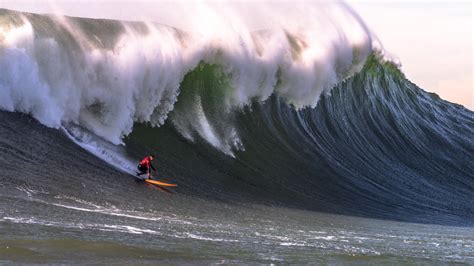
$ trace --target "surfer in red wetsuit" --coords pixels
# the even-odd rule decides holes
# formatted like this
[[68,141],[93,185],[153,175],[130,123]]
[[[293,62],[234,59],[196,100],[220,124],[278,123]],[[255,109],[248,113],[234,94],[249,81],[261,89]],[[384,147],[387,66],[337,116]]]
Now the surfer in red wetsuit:
[[151,179],[151,171],[152,169],[155,173],[156,175],[156,170],[152,164],[151,165],[151,161],[153,161],[155,156],[154,155],[150,155],[146,157],[139,162],[138,167],[137,167],[140,172],[137,173],[137,176],[139,176],[146,173],[148,177],[148,179]]

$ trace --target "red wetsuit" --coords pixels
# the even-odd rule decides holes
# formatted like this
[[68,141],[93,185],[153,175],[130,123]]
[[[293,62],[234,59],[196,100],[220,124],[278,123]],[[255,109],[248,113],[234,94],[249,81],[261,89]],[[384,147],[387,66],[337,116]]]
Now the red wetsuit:
[[142,174],[150,171],[150,168],[156,171],[156,170],[152,164],[151,165],[152,158],[151,160],[151,156],[148,156],[146,157],[139,162],[138,169],[143,173],[139,173]]

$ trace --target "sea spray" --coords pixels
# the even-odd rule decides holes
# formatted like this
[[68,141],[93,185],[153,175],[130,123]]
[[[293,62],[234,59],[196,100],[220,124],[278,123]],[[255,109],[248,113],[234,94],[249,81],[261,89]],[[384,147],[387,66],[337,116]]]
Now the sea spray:
[[[201,80],[197,78],[185,89],[195,96],[189,110],[181,110],[172,116],[173,124],[191,141],[195,133],[220,150],[232,156],[232,150],[242,148],[236,128],[232,124],[232,113],[256,100],[265,101],[274,93],[296,108],[315,107],[321,94],[360,69],[367,56],[372,50],[372,38],[365,25],[342,4],[309,5],[297,5],[287,14],[288,18],[300,14],[300,22],[293,20],[283,23],[275,23],[275,17],[284,13],[282,7],[269,9],[267,27],[257,30],[249,25],[249,18],[232,5],[199,5],[192,16],[186,18],[193,27],[183,30],[154,23],[73,18],[56,15],[38,15],[1,10],[0,61],[2,68],[0,109],[29,113],[45,125],[56,128],[69,122],[80,126],[115,144],[122,144],[122,138],[131,132],[135,122],[145,122],[155,126],[163,125],[181,97],[183,80],[203,65],[214,66],[226,80],[215,80],[212,95],[199,95],[191,90],[211,92],[209,88],[198,89]],[[206,106],[212,97],[213,115],[210,114],[210,106]],[[203,16],[207,18],[203,21],[196,21]],[[227,86],[219,87],[220,82],[224,82]]]

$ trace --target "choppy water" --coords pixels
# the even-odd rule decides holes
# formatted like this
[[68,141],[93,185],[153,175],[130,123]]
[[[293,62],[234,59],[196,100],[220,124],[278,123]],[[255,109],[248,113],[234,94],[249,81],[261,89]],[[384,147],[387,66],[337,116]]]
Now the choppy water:
[[[0,222],[2,236],[0,254],[3,262],[44,262],[67,263],[71,262],[90,263],[181,263],[190,262],[215,263],[276,263],[280,262],[295,263],[414,263],[429,264],[445,262],[455,262],[474,263],[474,231],[469,228],[415,224],[341,216],[294,210],[280,207],[266,207],[251,205],[238,206],[193,199],[179,196],[146,203],[142,207],[137,200],[134,208],[126,209],[109,204],[105,206],[75,198],[48,195],[37,191],[17,189],[26,195],[24,199],[11,201],[15,211],[3,212]],[[146,193],[147,187],[134,187]]]

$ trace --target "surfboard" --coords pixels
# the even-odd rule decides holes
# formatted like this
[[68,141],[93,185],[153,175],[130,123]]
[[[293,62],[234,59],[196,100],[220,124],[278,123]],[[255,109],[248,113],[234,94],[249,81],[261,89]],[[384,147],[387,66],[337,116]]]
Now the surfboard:
[[148,183],[160,186],[171,187],[175,187],[178,185],[176,184],[167,183],[155,180],[148,179],[144,179],[142,180]]
[[154,185],[150,183],[145,183],[145,187],[146,186],[153,189],[158,190],[162,192],[164,192],[168,194],[173,194],[173,192],[164,187],[156,185]]

